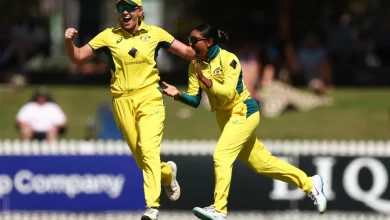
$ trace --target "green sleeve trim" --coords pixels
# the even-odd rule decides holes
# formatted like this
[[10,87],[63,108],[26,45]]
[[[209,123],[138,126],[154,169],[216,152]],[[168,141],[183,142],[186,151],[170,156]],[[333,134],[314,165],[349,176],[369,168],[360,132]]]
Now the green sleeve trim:
[[160,47],[164,49],[169,49],[171,46],[173,42],[173,40],[171,43],[166,41],[161,41],[159,44]]
[[182,102],[195,108],[197,108],[200,104],[200,103],[202,96],[202,91],[200,88],[197,95],[190,95],[184,92],[180,93],[183,94],[177,100]]

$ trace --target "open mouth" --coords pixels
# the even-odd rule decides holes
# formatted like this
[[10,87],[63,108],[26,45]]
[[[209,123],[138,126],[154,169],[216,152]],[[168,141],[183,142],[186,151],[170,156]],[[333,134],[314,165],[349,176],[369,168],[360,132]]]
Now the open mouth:
[[194,51],[196,52],[196,53],[197,58],[200,54],[199,50],[197,50],[193,45],[191,46]]
[[199,50],[195,49],[194,50],[196,53],[195,57],[200,58],[201,58],[201,54]]
[[127,15],[128,16],[123,17],[123,20],[124,24],[128,24],[131,20],[131,16]]

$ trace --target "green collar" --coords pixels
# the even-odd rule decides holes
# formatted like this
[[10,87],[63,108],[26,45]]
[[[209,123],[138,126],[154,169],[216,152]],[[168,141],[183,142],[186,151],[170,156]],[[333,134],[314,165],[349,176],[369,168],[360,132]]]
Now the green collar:
[[217,44],[216,44],[207,50],[209,51],[207,52],[209,61],[213,60],[218,55],[220,51],[219,45]]

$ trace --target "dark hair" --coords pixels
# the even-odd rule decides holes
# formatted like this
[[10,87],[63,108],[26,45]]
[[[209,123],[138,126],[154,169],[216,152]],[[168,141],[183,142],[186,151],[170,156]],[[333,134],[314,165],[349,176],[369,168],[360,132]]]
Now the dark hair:
[[30,102],[36,102],[39,96],[40,97],[45,97],[47,101],[47,102],[51,102],[55,103],[55,102],[52,96],[44,86],[43,86],[39,88],[35,91],[30,100]]
[[209,38],[213,39],[214,42],[213,45],[221,43],[227,43],[229,39],[228,35],[224,32],[208,24],[202,24],[194,28],[194,30],[198,30],[204,38],[210,39]]

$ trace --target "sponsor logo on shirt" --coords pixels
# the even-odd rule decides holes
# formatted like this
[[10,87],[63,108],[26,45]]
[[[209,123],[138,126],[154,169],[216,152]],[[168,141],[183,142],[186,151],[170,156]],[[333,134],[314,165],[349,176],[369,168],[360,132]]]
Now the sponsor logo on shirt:
[[132,65],[143,64],[147,62],[144,60],[135,60],[137,61],[124,62],[125,65]]

